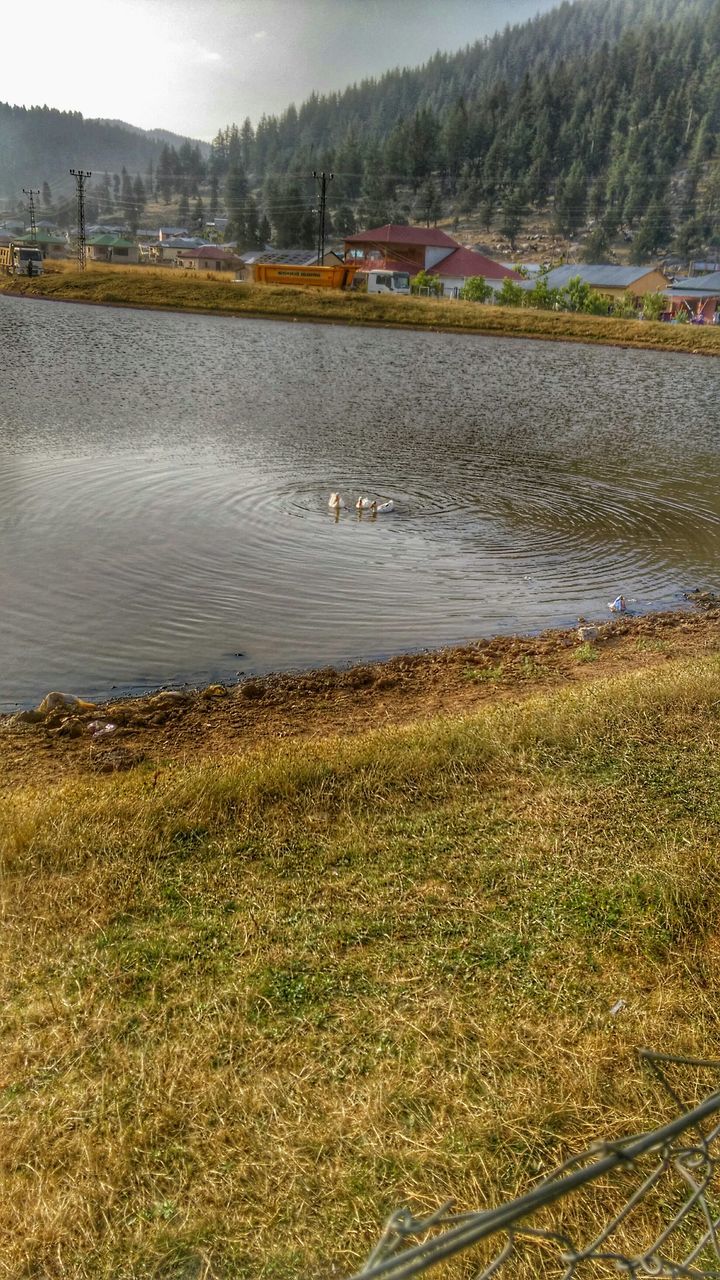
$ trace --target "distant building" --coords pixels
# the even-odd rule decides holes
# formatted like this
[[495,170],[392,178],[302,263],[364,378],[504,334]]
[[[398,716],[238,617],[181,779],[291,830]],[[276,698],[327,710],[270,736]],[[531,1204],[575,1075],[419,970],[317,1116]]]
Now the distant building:
[[356,263],[360,269],[382,269],[407,272],[412,276],[423,270],[441,280],[445,296],[456,296],[468,278],[481,275],[490,282],[511,278],[519,281],[521,277],[512,269],[496,262],[477,251],[465,248],[439,228],[427,228],[394,224],[387,224],[344,238],[345,258]]
[[[270,247],[246,251],[239,255],[242,260],[243,267],[241,271],[242,277],[251,281],[254,266],[264,264],[285,264],[295,266],[312,266],[317,265],[317,252],[309,249],[274,249]],[[329,249],[325,252],[321,265],[332,266],[343,265],[344,261],[341,250]]]
[[117,235],[106,234],[91,237],[86,243],[88,257],[90,261],[111,263],[137,264],[139,259],[138,245]]
[[662,271],[654,267],[637,265],[633,266],[618,266],[603,264],[566,264],[548,271],[546,278],[549,289],[565,289],[572,278],[579,278],[581,282],[609,298],[618,298],[627,293],[638,299],[649,293],[662,292],[667,289],[669,281]]
[[231,249],[225,246],[205,245],[197,248],[179,250],[177,254],[177,261],[179,266],[186,269],[223,272],[228,271],[236,271],[244,266],[242,259]]
[[720,269],[702,276],[695,276],[676,281],[664,291],[668,302],[668,310],[674,315],[683,310],[695,321],[701,323],[715,323],[719,313],[718,308],[720,301]]
[[43,258],[62,259],[71,256],[72,252],[67,237],[61,232],[41,229],[39,225],[34,238],[27,234],[23,238],[23,242],[27,245],[35,245],[42,250]]

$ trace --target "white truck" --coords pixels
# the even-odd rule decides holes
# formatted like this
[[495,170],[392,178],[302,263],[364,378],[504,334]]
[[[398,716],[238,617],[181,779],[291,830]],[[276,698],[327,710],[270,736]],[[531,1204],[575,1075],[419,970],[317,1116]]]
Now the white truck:
[[352,288],[365,290],[369,293],[381,293],[410,294],[410,272],[385,269],[369,269],[356,272]]
[[41,250],[36,247],[11,243],[5,246],[0,246],[0,272],[11,275],[26,275],[30,276],[43,274],[43,259]]

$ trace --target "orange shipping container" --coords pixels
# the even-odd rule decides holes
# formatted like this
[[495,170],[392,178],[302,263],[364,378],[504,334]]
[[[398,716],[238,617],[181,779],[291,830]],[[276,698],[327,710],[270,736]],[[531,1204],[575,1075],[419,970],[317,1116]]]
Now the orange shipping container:
[[356,269],[355,264],[341,264],[334,266],[303,266],[279,263],[258,263],[253,266],[253,278],[255,283],[279,285],[290,285],[340,289],[348,287],[352,282]]

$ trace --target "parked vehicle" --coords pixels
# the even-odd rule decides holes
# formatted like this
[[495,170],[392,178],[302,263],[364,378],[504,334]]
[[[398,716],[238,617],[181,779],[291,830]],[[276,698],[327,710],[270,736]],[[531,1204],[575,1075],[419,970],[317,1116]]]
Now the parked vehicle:
[[0,272],[11,275],[26,275],[30,276],[43,274],[43,260],[42,253],[39,248],[11,243],[7,246],[0,246]]
[[410,273],[386,269],[358,270],[352,288],[365,290],[369,293],[385,293],[410,294]]

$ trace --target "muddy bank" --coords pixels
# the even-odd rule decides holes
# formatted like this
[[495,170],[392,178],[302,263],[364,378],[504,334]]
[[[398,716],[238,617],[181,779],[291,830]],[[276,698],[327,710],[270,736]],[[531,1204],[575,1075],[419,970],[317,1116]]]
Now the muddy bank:
[[347,670],[323,669],[299,675],[279,674],[191,691],[167,691],[145,696],[69,708],[55,707],[33,722],[20,715],[0,717],[0,787],[11,788],[84,773],[113,773],[144,763],[147,768],[162,768],[165,763],[234,754],[270,741],[354,734],[434,717],[466,714],[491,701],[528,696],[537,692],[657,665],[675,657],[699,656],[720,649],[720,610],[714,605],[704,610],[615,618],[587,632],[550,630],[536,637],[498,637],[431,653],[397,657],[377,664],[360,664]]

